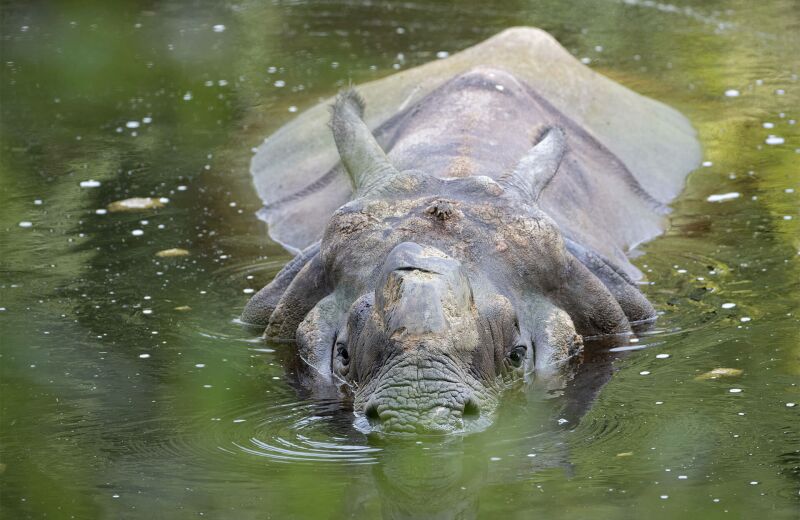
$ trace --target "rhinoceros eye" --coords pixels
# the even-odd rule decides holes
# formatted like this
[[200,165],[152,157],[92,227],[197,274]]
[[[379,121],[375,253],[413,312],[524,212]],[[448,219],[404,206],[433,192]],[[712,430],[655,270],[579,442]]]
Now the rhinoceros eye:
[[525,359],[527,348],[525,345],[517,345],[508,353],[508,358],[512,366],[516,368],[520,367],[523,363]]
[[346,344],[342,343],[337,343],[336,348],[336,355],[339,361],[343,366],[347,366],[350,362],[350,358],[348,350]]

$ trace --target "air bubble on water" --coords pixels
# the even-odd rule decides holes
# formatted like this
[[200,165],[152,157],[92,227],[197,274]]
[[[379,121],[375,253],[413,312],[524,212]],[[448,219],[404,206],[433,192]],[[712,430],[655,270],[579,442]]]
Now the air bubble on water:
[[533,458],[537,456],[535,453],[528,453],[526,456],[530,458]]
[[142,236],[144,233],[144,231],[139,229],[135,229],[131,231],[131,234],[134,236]]
[[118,494],[113,494],[112,497],[113,498],[115,499],[120,498],[120,495]]
[[757,481],[750,481],[749,484],[752,485],[757,485],[760,483]]
[[139,355],[139,358],[143,359],[147,359],[150,358],[150,354],[146,353],[144,353]]
[[684,475],[679,475],[677,478],[680,480],[687,480],[688,478],[688,476]]
[[774,123],[770,122],[765,122],[762,124],[763,128],[770,129],[774,127]]
[[736,307],[736,305],[735,303],[727,302],[729,303],[724,303],[720,306],[724,309],[731,309]]
[[185,101],[189,101],[193,99],[193,96],[191,91],[187,91],[183,96],[183,100]]
[[28,221],[22,221],[17,225],[22,228],[29,228],[33,226],[32,222]]
[[639,374],[643,376],[650,375],[651,373],[652,372],[648,371],[644,370],[646,371],[640,371]]
[[134,120],[126,122],[125,126],[128,128],[132,129],[139,128],[140,124],[140,122],[138,121],[132,121]]
[[704,161],[702,164],[703,167],[711,167],[713,164],[713,162],[711,161]]
[[792,220],[793,217],[790,215],[784,215],[783,218],[783,220]]
[[741,317],[740,320],[742,322],[747,322],[751,321],[752,318],[747,316],[743,316],[745,317]]
[[669,498],[669,496],[667,495],[660,495],[659,499],[665,500]]
[[78,184],[82,188],[96,188],[100,186],[101,182],[96,180],[90,179],[91,180],[82,181]]
[[682,274],[688,273],[686,269],[679,269],[678,268],[677,273]]
[[784,144],[786,140],[782,137],[770,134],[765,140],[766,145],[777,145]]
[[103,208],[100,208],[95,210],[95,214],[99,215],[103,215],[107,214],[107,209]]
[[734,89],[729,89],[725,91],[724,95],[727,97],[737,97],[741,94],[738,90]]
[[144,309],[143,308],[142,313],[146,315],[151,315],[153,313],[152,309]]
[[794,402],[788,402],[784,405],[787,407],[792,408],[798,405]]
[[730,388],[729,391],[729,393],[741,393],[742,391],[742,389],[740,388]]
[[179,191],[186,191],[188,189],[187,186],[183,185],[178,185],[176,189]]
[[714,194],[707,197],[707,202],[721,202],[735,199],[740,197],[740,193],[736,192],[728,192],[730,193],[718,194]]
[[208,87],[212,87],[214,84],[215,83],[211,80],[208,80],[204,82],[204,86]]
[[219,85],[217,86],[223,87],[228,85],[228,81],[224,79],[220,79],[222,80],[218,80],[217,84]]
[[661,405],[665,403],[662,401],[656,401],[655,404],[657,405]]
[[255,289],[249,288],[245,288],[244,290],[243,288],[243,293],[246,294],[251,294],[256,291],[253,290]]
[[794,193],[795,190],[792,188],[787,188],[783,191],[786,193]]
[[212,388],[212,385],[210,384],[205,384],[204,383],[203,388]]
[[40,199],[36,199],[33,201],[34,205],[42,205],[43,203],[44,202]]
[[221,24],[215,24],[217,25],[213,25],[212,30],[217,33],[219,33],[224,32],[226,28],[225,25]]
[[657,354],[656,357],[658,359],[666,359],[670,357],[670,354],[662,353],[661,354]]
[[287,83],[283,80],[276,80],[273,84],[275,87],[280,88],[284,87],[286,84]]
[[147,124],[148,124],[152,123],[152,117],[147,116],[142,119],[142,123]]
[[492,458],[491,456],[489,460],[494,462],[502,460],[501,457],[497,457],[493,456]]
[[443,59],[448,57],[449,56],[449,52],[445,51],[439,51],[436,53],[436,57],[440,59]]
[[198,363],[194,365],[196,366],[194,367],[199,368],[204,368],[206,365],[203,363]]

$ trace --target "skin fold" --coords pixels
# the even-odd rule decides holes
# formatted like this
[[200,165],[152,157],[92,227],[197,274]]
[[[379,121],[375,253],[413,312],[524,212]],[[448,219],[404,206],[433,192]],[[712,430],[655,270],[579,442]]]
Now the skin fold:
[[540,200],[557,183],[560,197],[567,187],[579,197],[602,173],[605,184],[627,190],[651,214],[661,209],[613,154],[508,72],[481,67],[461,74],[385,123],[379,130],[383,147],[363,121],[364,102],[353,89],[340,93],[333,106],[330,125],[342,165],[352,181],[353,198],[333,213],[319,242],[309,245],[246,305],[241,321],[263,328],[266,339],[296,342],[298,354],[306,366],[305,385],[337,389],[343,398],[351,399],[358,423],[373,431],[418,433],[459,431],[488,425],[503,390],[529,377],[563,377],[564,367],[582,351],[583,337],[630,333],[631,325],[653,319],[656,315],[623,266],[600,254],[580,232],[580,222],[557,225]]

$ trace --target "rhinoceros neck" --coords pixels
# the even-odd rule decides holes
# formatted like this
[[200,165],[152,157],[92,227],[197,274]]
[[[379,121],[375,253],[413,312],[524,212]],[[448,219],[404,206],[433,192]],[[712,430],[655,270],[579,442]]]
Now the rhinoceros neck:
[[495,179],[512,170],[517,162],[536,140],[547,120],[543,115],[541,107],[532,99],[525,86],[509,74],[498,70],[459,76],[434,93],[390,120],[379,129],[377,134],[393,163],[401,170],[420,170],[438,177],[462,177],[484,175]]

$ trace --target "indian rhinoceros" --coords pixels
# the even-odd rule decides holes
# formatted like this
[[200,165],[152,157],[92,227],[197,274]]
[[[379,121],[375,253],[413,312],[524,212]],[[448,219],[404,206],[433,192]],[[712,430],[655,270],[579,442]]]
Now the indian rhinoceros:
[[266,140],[251,163],[271,237],[298,255],[246,304],[241,321],[265,328],[265,338],[293,341],[307,367],[303,379],[308,386],[337,388],[349,400],[359,421],[380,432],[454,431],[489,424],[500,393],[516,380],[554,377],[582,348],[584,336],[627,335],[633,325],[655,318],[654,309],[636,286],[641,274],[625,256],[632,247],[663,232],[667,203],[678,194],[686,174],[697,165],[701,153],[693,129],[683,116],[662,104],[632,92],[579,63],[548,34],[533,28],[514,28],[455,55],[346,91],[302,114]]

